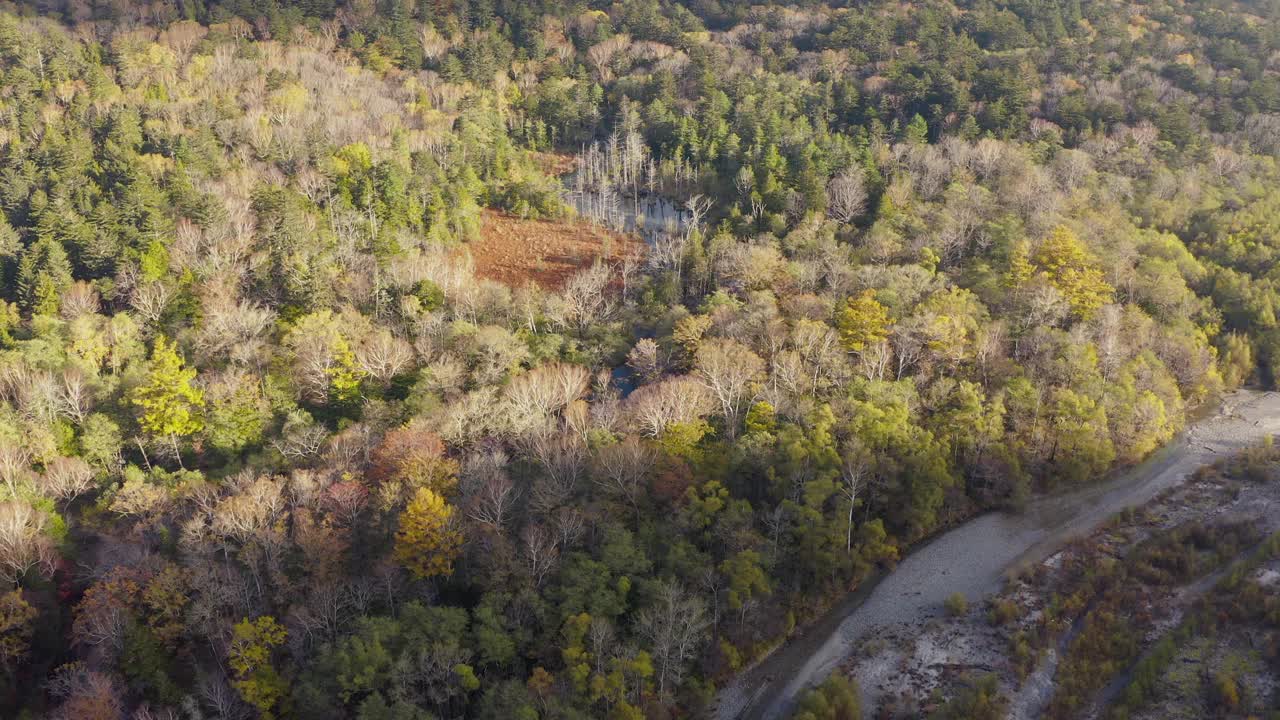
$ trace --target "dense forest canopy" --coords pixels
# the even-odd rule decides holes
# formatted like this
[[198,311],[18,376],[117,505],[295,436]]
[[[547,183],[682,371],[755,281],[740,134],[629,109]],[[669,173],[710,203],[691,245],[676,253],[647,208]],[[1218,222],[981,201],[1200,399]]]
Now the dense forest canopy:
[[[1280,368],[1280,28],[1277,2],[866,2],[756,6],[731,0],[588,2],[493,0],[134,2],[5,4],[0,15],[0,631],[3,715],[80,718],[658,718],[696,715],[721,683],[831,601],[942,525],[1135,462],[1174,436],[1194,410],[1244,382],[1272,383]],[[611,208],[654,197],[682,206],[681,223],[660,230],[640,264],[607,252],[559,287],[480,280],[470,253],[487,213],[566,222],[575,213],[549,163],[577,154],[577,184],[605,199],[589,220],[615,222]]]

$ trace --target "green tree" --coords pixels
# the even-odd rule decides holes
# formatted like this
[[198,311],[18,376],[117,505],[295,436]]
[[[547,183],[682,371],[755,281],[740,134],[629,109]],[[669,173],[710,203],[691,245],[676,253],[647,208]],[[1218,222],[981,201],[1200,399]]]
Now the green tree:
[[1055,389],[1049,404],[1054,438],[1048,461],[1067,482],[1081,482],[1104,471],[1115,458],[1115,450],[1108,431],[1108,420],[1105,407],[1087,395],[1064,387]]
[[730,609],[737,611],[743,610],[749,600],[756,595],[765,595],[771,592],[768,577],[761,566],[761,558],[758,552],[744,549],[721,563],[720,570],[729,582],[727,599]]
[[1030,259],[1031,255],[1029,243],[1025,240],[1019,240],[1012,247],[1009,257],[1009,266],[1004,278],[1004,285],[1011,289],[1021,289],[1034,277],[1035,268]]
[[915,114],[909,123],[906,128],[904,134],[905,141],[910,144],[922,145],[928,143],[929,131],[928,124],[924,117],[919,114]]
[[360,385],[365,376],[365,372],[357,365],[354,353],[346,339],[338,335],[333,348],[333,364],[327,370],[330,380],[331,396],[340,403],[350,402],[358,398],[360,393]]
[[61,295],[73,282],[71,266],[62,243],[46,235],[33,243],[22,255],[18,268],[17,286],[20,301],[24,308],[34,314],[56,315],[61,303]]
[[13,590],[0,596],[0,669],[7,675],[15,671],[30,650],[30,642],[35,630],[34,622],[38,614],[37,610],[24,600],[21,590]]
[[208,398],[210,406],[204,417],[205,427],[205,436],[212,447],[224,453],[234,454],[261,441],[266,424],[271,420],[270,406],[259,391],[256,383],[246,379],[211,387]]
[[1230,332],[1221,338],[1221,350],[1219,356],[1219,365],[1225,388],[1229,390],[1234,389],[1244,384],[1253,373],[1255,368],[1255,360],[1252,346],[1247,336],[1236,332]]

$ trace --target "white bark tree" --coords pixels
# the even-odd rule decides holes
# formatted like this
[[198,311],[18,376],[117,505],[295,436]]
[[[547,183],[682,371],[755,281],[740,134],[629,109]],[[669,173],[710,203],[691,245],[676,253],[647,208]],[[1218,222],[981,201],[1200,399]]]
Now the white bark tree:
[[637,622],[638,632],[651,649],[657,676],[659,694],[664,695],[678,687],[684,679],[690,661],[696,657],[705,638],[708,624],[705,601],[688,593],[679,584],[672,582],[662,586],[654,603],[640,611]]
[[627,413],[634,428],[648,437],[658,437],[671,423],[688,422],[701,418],[713,408],[715,400],[705,386],[695,379],[686,376],[668,379],[638,388],[626,400]]
[[842,223],[849,223],[862,215],[865,210],[867,196],[863,171],[859,168],[848,168],[832,178],[827,185],[827,211],[830,218]]
[[49,517],[25,501],[15,499],[0,503],[0,579],[10,584],[16,583],[26,572],[36,568],[46,575],[53,572],[56,555],[51,541],[44,531]]
[[629,437],[620,442],[601,448],[596,458],[598,468],[595,478],[597,484],[610,494],[620,497],[638,513],[639,499],[643,489],[644,480],[656,461],[656,453],[650,445],[636,437]]
[[725,418],[727,435],[731,439],[736,436],[738,422],[746,406],[755,396],[754,387],[762,377],[765,368],[764,361],[747,347],[737,341],[724,339],[712,339],[702,342],[695,355],[695,367],[703,383],[716,399]]
[[94,473],[92,467],[81,458],[60,457],[48,462],[40,483],[42,490],[45,494],[58,500],[69,501],[93,488],[94,484]]

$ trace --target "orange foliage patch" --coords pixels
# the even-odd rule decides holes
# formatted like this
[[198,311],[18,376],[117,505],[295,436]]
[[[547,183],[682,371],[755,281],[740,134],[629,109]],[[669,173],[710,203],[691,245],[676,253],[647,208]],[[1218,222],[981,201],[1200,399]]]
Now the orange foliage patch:
[[548,289],[560,289],[572,275],[590,266],[598,256],[611,266],[620,265],[626,257],[639,258],[646,249],[645,243],[636,236],[612,232],[584,221],[568,220],[527,220],[494,211],[484,211],[480,236],[465,245],[475,261],[475,272],[480,277],[497,281],[512,287],[519,287],[531,282]]

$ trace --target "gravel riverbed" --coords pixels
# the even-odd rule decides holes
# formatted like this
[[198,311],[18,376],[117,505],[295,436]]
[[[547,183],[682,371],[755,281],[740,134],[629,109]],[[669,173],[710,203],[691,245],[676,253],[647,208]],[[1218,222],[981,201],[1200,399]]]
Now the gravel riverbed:
[[937,616],[947,595],[962,591],[972,602],[999,590],[1008,570],[1046,558],[1069,538],[1090,532],[1109,516],[1121,510],[1143,504],[1163,490],[1179,483],[1198,467],[1280,431],[1280,393],[1243,390],[1227,395],[1217,413],[1202,419],[1146,461],[1103,482],[1071,493],[1037,498],[1021,514],[991,513],[974,519],[943,534],[907,555],[895,570],[873,586],[852,594],[809,628],[745,672],[720,693],[713,714],[717,720],[778,720],[786,717],[800,693],[825,679],[851,652],[859,641],[887,628]]

